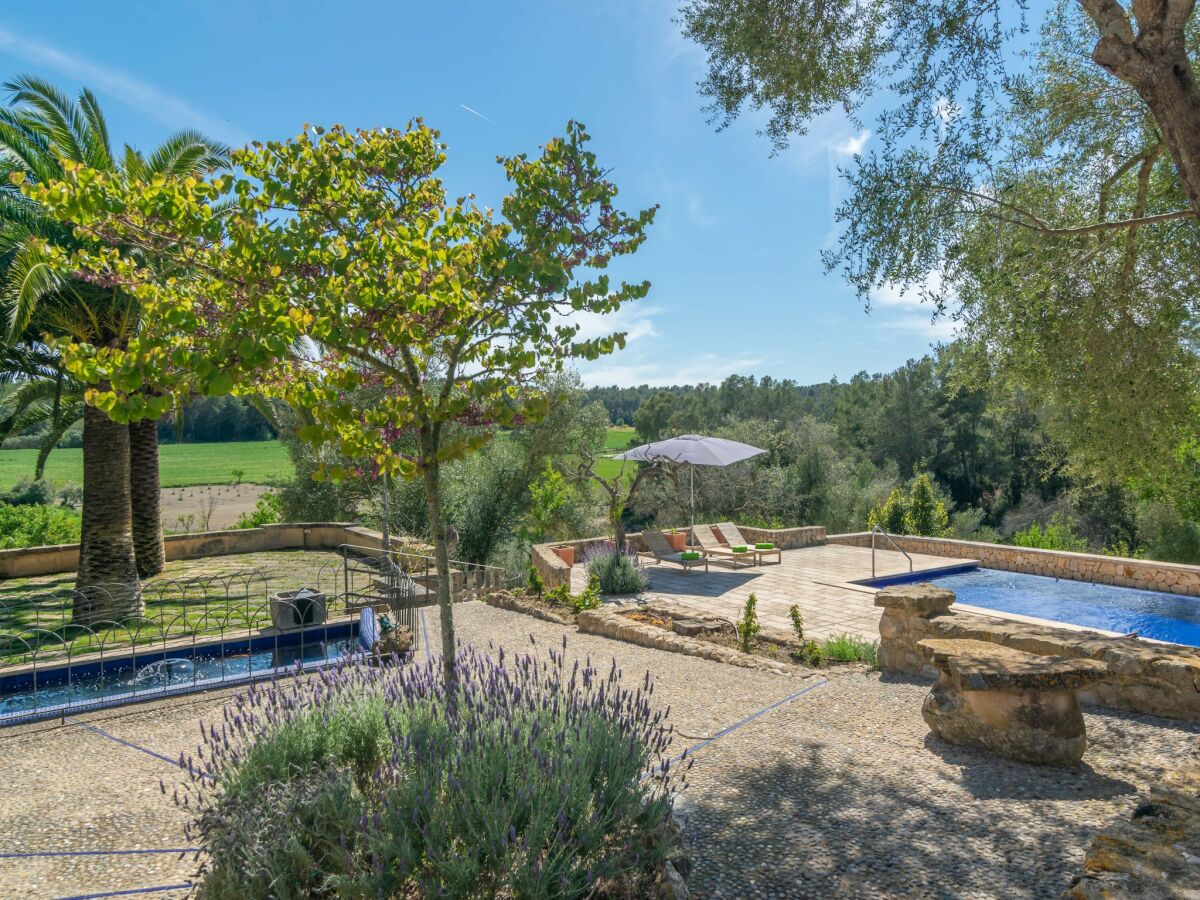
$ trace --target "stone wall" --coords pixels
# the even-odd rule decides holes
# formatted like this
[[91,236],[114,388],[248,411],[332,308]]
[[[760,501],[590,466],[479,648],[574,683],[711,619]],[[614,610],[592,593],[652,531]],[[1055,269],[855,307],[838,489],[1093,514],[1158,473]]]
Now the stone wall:
[[[895,543],[907,552],[977,560],[984,567],[1053,577],[1200,596],[1200,566],[1080,553],[1036,549],[944,538],[894,535]],[[871,532],[829,535],[826,542],[864,547],[871,547]],[[884,538],[878,536],[876,546],[882,550],[891,550]]]
[[[164,547],[167,561],[213,556],[300,549],[313,550],[334,550],[344,544],[376,549],[382,548],[382,533],[350,523],[284,523],[253,528],[164,536]],[[0,550],[0,579],[33,576],[73,571],[78,567],[79,544]],[[393,549],[409,549],[411,545],[396,536],[392,542]]]
[[1125,637],[1110,637],[1095,632],[1026,623],[952,609],[954,593],[929,583],[893,586],[876,594],[876,605],[885,608],[880,621],[879,663],[883,671],[934,676],[936,671],[916,645],[923,639],[971,639],[991,642],[1038,655],[1100,660],[1108,666],[1108,676],[1077,694],[1083,702],[1171,718],[1200,722],[1200,649]]

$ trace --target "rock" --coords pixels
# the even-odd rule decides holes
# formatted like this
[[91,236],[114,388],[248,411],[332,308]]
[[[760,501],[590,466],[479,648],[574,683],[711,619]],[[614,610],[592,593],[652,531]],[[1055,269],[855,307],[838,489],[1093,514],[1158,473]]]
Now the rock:
[[688,900],[690,893],[684,880],[669,859],[664,863],[659,882],[659,897],[663,900]]
[[897,585],[882,589],[875,595],[875,605],[890,610],[894,610],[901,614],[924,616],[947,611],[956,599],[953,592],[927,582]]
[[981,747],[1006,758],[1042,765],[1070,766],[1079,763],[1087,744],[1083,715],[1073,690],[1105,677],[1108,668],[1098,661],[1043,657],[986,642],[967,640],[922,640],[917,648],[929,655],[939,672],[939,679],[923,704],[922,715],[933,732],[951,743]]
[[685,619],[672,619],[672,630],[678,634],[690,637],[705,633],[709,629],[704,623],[696,619],[685,618]]
[[1118,824],[1095,838],[1086,856],[1082,873],[1073,880],[1065,896],[1074,900],[1117,897],[1164,898],[1200,897],[1200,798],[1200,769],[1192,766],[1172,773],[1167,777],[1172,786],[1156,788],[1138,804],[1129,820]]
[[372,649],[375,655],[386,656],[397,655],[403,657],[411,651],[413,643],[413,632],[407,628],[395,628],[381,636]]

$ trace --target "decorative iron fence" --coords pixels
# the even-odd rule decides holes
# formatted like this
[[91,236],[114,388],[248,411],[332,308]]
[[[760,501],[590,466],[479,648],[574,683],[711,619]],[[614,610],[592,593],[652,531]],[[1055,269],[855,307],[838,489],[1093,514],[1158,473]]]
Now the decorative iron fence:
[[[334,559],[316,568],[288,575],[250,568],[226,574],[154,580],[135,588],[123,584],[91,588],[86,595],[74,590],[45,591],[0,600],[0,726],[270,676],[283,668],[319,665],[357,650],[360,612],[369,607],[389,625],[410,628],[416,641],[415,609],[436,603],[439,582],[433,557],[343,544]],[[499,568],[454,561],[451,566],[450,587],[454,602],[476,598],[505,584],[505,573]],[[78,620],[76,610],[137,609],[136,614]]]

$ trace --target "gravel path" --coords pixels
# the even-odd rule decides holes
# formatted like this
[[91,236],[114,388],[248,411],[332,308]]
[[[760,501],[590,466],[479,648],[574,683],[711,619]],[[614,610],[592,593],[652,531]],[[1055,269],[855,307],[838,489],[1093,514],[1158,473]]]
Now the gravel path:
[[[1065,772],[1008,763],[947,745],[929,736],[919,711],[928,683],[859,673],[807,679],[748,670],[572,633],[567,652],[605,663],[615,657],[629,679],[653,671],[656,702],[670,706],[680,751],[778,701],[788,701],[699,750],[682,805],[695,862],[689,885],[697,897],[811,897],[840,896],[1025,897],[1060,896],[1095,832],[1130,813],[1139,791],[1193,751],[1200,727],[1124,714],[1088,713],[1090,745],[1083,769]],[[194,745],[198,719],[216,715],[228,691],[77,717],[60,723],[0,730],[0,770],[5,776],[0,799],[0,853],[183,848],[182,816],[159,788],[159,777],[171,784],[176,770],[167,759]],[[183,883],[194,869],[193,859],[166,854],[0,859],[0,897],[54,897]],[[532,633],[541,646],[561,646],[562,627],[473,602],[455,608],[461,638],[482,645],[489,641],[524,650]],[[426,613],[427,637],[438,647],[437,616]],[[149,897],[182,897],[183,891],[166,891]]]

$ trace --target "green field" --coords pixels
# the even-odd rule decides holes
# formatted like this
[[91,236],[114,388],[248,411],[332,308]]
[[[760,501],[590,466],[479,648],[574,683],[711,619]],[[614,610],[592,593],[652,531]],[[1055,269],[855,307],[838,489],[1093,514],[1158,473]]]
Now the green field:
[[[206,484],[231,484],[236,482],[266,484],[288,480],[294,471],[284,445],[276,441],[197,444],[163,444],[160,448],[160,478],[163,487],[181,487]],[[33,476],[37,452],[33,449],[0,450],[0,490],[6,490],[23,478]],[[82,483],[82,451],[77,448],[56,449],[47,460],[46,476],[57,483]],[[235,474],[235,469],[242,472],[240,479]]]
[[[606,430],[604,453],[610,455],[620,452],[629,448],[631,441],[636,445],[637,437],[635,429],[627,426],[623,427],[611,426]],[[607,459],[599,459],[596,465],[596,472],[606,478],[616,477],[621,471],[623,465],[626,478],[632,480],[638,467],[636,463]]]

